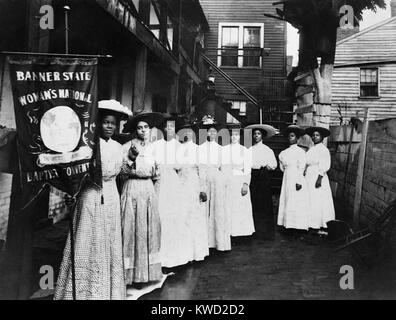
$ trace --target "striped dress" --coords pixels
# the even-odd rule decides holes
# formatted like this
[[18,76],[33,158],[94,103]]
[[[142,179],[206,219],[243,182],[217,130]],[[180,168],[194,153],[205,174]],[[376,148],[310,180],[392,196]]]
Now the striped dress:
[[[76,300],[120,300],[126,298],[126,290],[124,277],[120,205],[120,198],[118,193],[115,179],[121,168],[122,162],[122,152],[120,144],[110,139],[106,142],[102,138],[100,142],[103,182],[103,189],[91,185],[86,187],[77,201],[76,209],[74,213],[75,259],[76,294]],[[56,300],[72,300],[72,284],[70,238],[70,233],[65,247],[54,298]]]

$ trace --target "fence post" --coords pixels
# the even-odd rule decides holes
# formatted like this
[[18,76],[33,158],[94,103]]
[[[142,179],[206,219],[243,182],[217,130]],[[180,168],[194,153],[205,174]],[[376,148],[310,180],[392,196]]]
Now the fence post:
[[366,108],[364,114],[364,121],[362,133],[362,139],[361,146],[359,154],[357,174],[356,186],[354,202],[353,210],[354,210],[353,218],[353,222],[354,228],[359,227],[360,219],[360,212],[362,196],[363,179],[365,164],[366,153],[367,139],[369,123],[369,108]]

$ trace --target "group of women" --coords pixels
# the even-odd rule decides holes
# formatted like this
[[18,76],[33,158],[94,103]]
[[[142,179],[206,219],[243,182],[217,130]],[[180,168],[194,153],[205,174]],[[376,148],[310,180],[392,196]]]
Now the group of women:
[[[324,138],[330,135],[329,130],[321,127],[311,127],[305,130],[300,129],[298,126],[292,125],[287,128],[285,132],[289,142],[290,147],[280,153],[279,157],[280,169],[284,172],[282,186],[279,203],[278,220],[278,225],[283,226],[287,229],[291,230],[297,236],[309,229],[320,232],[327,227],[327,222],[335,219],[335,213],[332,195],[328,178],[327,173],[330,168],[331,159],[329,151],[323,143]],[[312,138],[313,145],[307,152],[297,145],[298,140],[303,134],[307,134]]]
[[[277,167],[277,161],[273,152],[262,140],[276,133],[270,125],[254,125],[246,128],[252,129],[254,144],[250,149],[240,144],[240,128],[229,128],[231,138],[228,145],[223,146],[217,143],[219,127],[211,116],[204,117],[198,126],[188,123],[176,125],[158,113],[142,112],[128,121],[124,129],[135,137],[122,146],[112,139],[120,120],[127,115],[124,108],[115,100],[99,101],[100,145],[103,186],[86,185],[76,201],[73,216],[75,287],[76,299],[125,299],[127,284],[140,287],[144,284],[161,280],[166,269],[205,259],[211,247],[221,252],[231,250],[231,237],[251,236],[255,231],[268,239],[273,239],[275,225],[269,177],[269,172]],[[302,132],[292,127],[287,131],[291,147],[280,154],[279,161],[284,174],[279,212],[278,224],[295,229],[320,228],[326,226],[326,222],[333,219],[334,212],[326,211],[323,200],[332,201],[326,172],[330,165],[328,150],[321,142],[324,136],[320,129],[313,130],[312,135],[315,145],[307,154],[295,144],[295,140]],[[57,282],[55,299],[72,299],[72,284],[71,241],[69,233]],[[201,144],[196,143],[197,128],[205,129],[207,141]],[[153,142],[153,127],[160,129],[164,136]],[[116,176],[121,178],[122,183],[121,192],[117,189]]]

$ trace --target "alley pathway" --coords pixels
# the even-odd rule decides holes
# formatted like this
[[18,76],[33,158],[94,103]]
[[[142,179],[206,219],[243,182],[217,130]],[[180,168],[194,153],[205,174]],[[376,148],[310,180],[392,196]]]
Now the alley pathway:
[[[176,275],[167,279],[163,287],[141,298],[146,300],[163,299],[266,299],[396,299],[396,271],[394,259],[389,258],[370,268],[357,263],[347,250],[335,253],[331,244],[323,240],[319,245],[310,245],[278,233],[275,242],[269,242],[255,239],[250,243],[242,243],[234,246],[231,252],[223,253],[214,253],[203,262],[191,264],[176,270]],[[354,290],[341,290],[339,282],[343,274],[339,274],[341,265],[351,265],[354,269]]]

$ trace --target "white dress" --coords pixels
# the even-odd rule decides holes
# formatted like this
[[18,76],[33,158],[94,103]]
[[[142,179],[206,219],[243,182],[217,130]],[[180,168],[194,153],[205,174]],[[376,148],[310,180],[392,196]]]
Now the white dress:
[[206,192],[208,199],[206,203],[206,213],[208,217],[208,224],[209,248],[215,248],[220,251],[226,251],[231,250],[231,221],[230,216],[226,209],[225,203],[226,199],[225,194],[225,175],[220,171],[221,163],[222,147],[214,141],[207,141],[198,147],[199,157],[199,169],[205,181]]
[[[301,148],[294,144],[279,154],[280,169],[283,173],[283,178],[281,191],[280,195],[278,215],[278,225],[294,229],[307,230],[309,226],[310,212],[308,202],[308,191],[304,177],[304,172],[306,165],[306,152]],[[302,187],[298,192],[296,189],[296,184],[300,184]]]
[[176,160],[177,153],[180,143],[175,139],[168,141],[161,139],[153,144],[153,151],[154,157],[159,167],[160,178],[155,186],[158,197],[158,207],[161,223],[161,263],[163,267],[170,268],[185,264],[193,260],[193,254],[191,244],[192,243],[188,220],[188,213],[186,208],[184,202],[180,196],[182,193],[182,182],[177,171],[180,167]]
[[[335,213],[332,195],[327,172],[330,168],[331,162],[331,158],[329,150],[321,143],[319,143],[310,148],[306,155],[307,159],[306,180],[309,193],[309,200],[311,216],[310,218],[309,227],[316,229],[327,227],[327,222],[335,219]],[[319,175],[323,176],[321,188],[315,188],[315,186],[318,176]]]
[[205,191],[204,180],[200,174],[198,164],[198,146],[191,141],[182,144],[181,145],[178,151],[178,162],[180,165],[179,177],[180,176],[182,187],[182,191],[180,195],[181,201],[185,204],[187,212],[187,227],[191,236],[187,237],[185,241],[191,241],[190,245],[192,252],[192,259],[196,261],[202,261],[205,257],[209,255],[208,236],[208,221],[206,213],[206,204],[200,201],[199,193]]
[[[249,186],[251,178],[251,164],[252,160],[251,155],[251,151],[238,143],[223,146],[222,165],[222,170],[226,177],[226,196],[227,214],[229,214],[231,218],[231,236],[246,236],[251,235],[255,232],[253,217],[252,206],[249,189]],[[247,195],[242,196],[241,192],[242,186],[246,183],[247,185]]]

